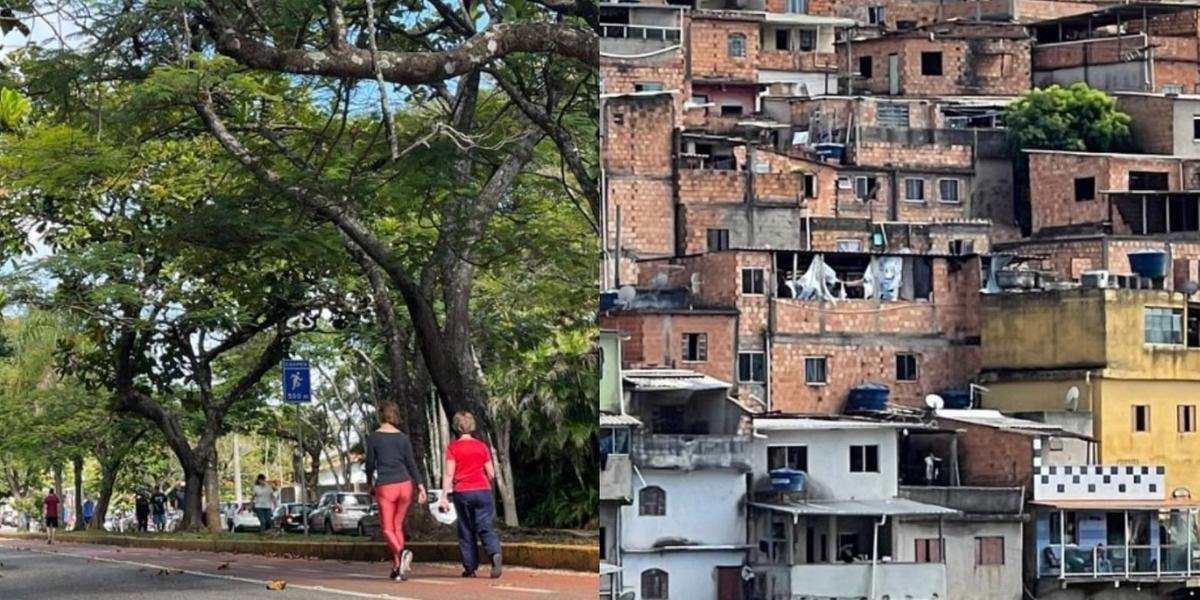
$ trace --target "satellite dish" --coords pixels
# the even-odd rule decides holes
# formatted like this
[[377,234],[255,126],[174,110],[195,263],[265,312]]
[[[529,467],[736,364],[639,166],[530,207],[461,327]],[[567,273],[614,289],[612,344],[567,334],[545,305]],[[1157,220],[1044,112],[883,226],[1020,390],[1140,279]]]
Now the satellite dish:
[[933,411],[938,411],[944,408],[945,404],[944,399],[940,396],[936,394],[929,394],[924,398],[925,405]]
[[1065,404],[1068,410],[1073,411],[1077,411],[1078,407],[1078,402],[1080,395],[1080,389],[1076,386],[1071,386],[1066,393]]
[[1198,291],[1200,291],[1200,282],[1192,281],[1188,281],[1183,285],[1183,290],[1187,296],[1192,296]]
[[701,278],[699,272],[692,272],[690,279],[690,283],[691,291],[693,295],[700,295],[700,288]]
[[669,278],[667,274],[660,272],[653,277],[651,283],[651,287],[656,290],[661,290],[667,288],[669,284]]
[[637,294],[636,290],[633,286],[625,285],[618,289],[617,294],[617,302],[624,306],[629,306],[635,298]]

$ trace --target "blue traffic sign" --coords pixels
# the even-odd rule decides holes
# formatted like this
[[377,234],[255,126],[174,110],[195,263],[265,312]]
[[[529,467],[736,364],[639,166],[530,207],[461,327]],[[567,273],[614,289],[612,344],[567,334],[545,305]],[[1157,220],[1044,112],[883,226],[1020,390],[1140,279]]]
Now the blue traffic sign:
[[282,365],[283,393],[285,402],[292,403],[306,403],[311,401],[311,382],[309,364],[307,360],[283,360]]

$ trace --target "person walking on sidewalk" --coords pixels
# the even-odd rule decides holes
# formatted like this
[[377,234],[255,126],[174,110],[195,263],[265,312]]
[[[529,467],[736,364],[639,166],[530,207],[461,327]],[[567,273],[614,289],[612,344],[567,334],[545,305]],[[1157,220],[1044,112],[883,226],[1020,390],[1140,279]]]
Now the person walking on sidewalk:
[[457,533],[464,569],[462,577],[473,577],[479,565],[478,542],[482,541],[489,558],[492,578],[498,578],[503,570],[500,541],[493,525],[495,506],[491,483],[496,477],[489,449],[485,443],[473,437],[476,427],[475,417],[467,412],[458,412],[453,416],[452,427],[459,437],[448,445],[442,485],[443,492],[438,509],[445,513],[449,507],[447,494],[452,492],[457,515]]
[[156,485],[154,492],[150,498],[150,503],[152,511],[153,523],[157,531],[164,532],[166,525],[165,513],[168,500],[166,495],[161,491],[161,487]]
[[268,483],[264,474],[259,474],[252,488],[252,493],[254,505],[254,511],[260,523],[260,533],[266,533],[271,531],[271,514],[276,505],[274,488]]
[[137,523],[137,532],[146,532],[148,529],[148,522],[150,511],[150,504],[147,497],[143,492],[138,492],[135,498],[135,515]]
[[379,427],[368,435],[366,446],[366,474],[368,485],[378,504],[382,533],[392,554],[391,580],[407,581],[412,561],[412,552],[405,548],[403,525],[406,514],[413,498],[414,484],[418,491],[418,502],[425,503],[427,498],[423,477],[414,458],[412,444],[408,436],[395,426],[402,420],[399,409],[395,403],[385,401],[378,409]]
[[89,498],[85,499],[82,509],[82,514],[84,521],[84,528],[92,528],[92,521],[94,514],[94,502]]
[[59,507],[60,501],[53,488],[50,488],[43,502],[47,535],[47,544],[53,544],[56,530],[59,526]]

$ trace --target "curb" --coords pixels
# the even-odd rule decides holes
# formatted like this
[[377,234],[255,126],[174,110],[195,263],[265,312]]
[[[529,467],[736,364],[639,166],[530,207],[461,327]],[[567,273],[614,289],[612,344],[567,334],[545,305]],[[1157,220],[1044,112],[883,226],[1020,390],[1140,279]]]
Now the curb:
[[[147,538],[128,536],[95,536],[86,534],[65,536],[61,541],[71,543],[103,544],[124,547],[284,556],[350,561],[387,561],[390,557],[386,544],[379,542],[318,542],[263,540],[202,539],[180,540]],[[599,568],[599,548],[595,546],[558,544],[525,543],[503,544],[504,565],[543,569],[578,571],[596,573]],[[412,542],[406,546],[414,551],[414,559],[418,562],[445,562],[456,563],[461,559],[457,543],[441,542]],[[4,533],[0,538],[27,539],[44,539],[40,534]]]

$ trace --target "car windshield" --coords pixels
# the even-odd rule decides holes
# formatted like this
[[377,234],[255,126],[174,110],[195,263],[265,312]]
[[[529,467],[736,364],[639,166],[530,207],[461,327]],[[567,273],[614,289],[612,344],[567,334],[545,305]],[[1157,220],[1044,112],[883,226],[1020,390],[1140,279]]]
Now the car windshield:
[[299,513],[303,511],[304,505],[299,503],[293,503],[287,505],[288,512],[293,513]]
[[339,499],[339,504],[346,506],[352,506],[367,507],[370,503],[370,499],[368,495],[364,494],[342,494]]

